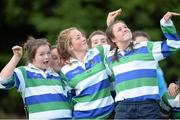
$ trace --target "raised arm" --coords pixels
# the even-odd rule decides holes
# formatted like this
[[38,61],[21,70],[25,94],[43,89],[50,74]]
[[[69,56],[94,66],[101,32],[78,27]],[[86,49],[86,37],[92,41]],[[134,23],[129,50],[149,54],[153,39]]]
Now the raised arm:
[[172,16],[180,16],[180,13],[172,12],[167,12],[163,17],[164,20],[166,21],[170,20]]
[[121,7],[120,9],[110,12],[109,13],[107,17],[106,24],[107,22],[107,26],[109,26],[114,20],[115,22],[115,18],[120,15],[121,15],[122,11]]
[[171,20],[172,16],[180,16],[180,14],[179,13],[171,12],[167,12],[162,18],[160,22],[161,24],[161,28],[166,38],[170,40],[180,40],[180,38],[177,33],[176,30],[176,29],[172,21]]
[[152,49],[153,56],[155,60],[159,61],[168,57],[173,53],[174,53],[178,50],[180,49],[180,38],[173,23],[171,19],[173,15],[174,16],[179,16],[179,13],[171,12],[167,12],[162,18],[160,22],[161,23],[161,27],[162,31],[165,36],[167,40],[164,41],[154,42]]
[[13,52],[13,56],[6,66],[3,68],[0,74],[0,79],[1,77],[0,81],[1,79],[0,83],[2,83],[4,79],[5,78],[6,78],[10,77],[13,73],[13,72],[16,67],[22,56],[23,51],[22,53],[22,47],[18,46],[14,46],[12,49]]

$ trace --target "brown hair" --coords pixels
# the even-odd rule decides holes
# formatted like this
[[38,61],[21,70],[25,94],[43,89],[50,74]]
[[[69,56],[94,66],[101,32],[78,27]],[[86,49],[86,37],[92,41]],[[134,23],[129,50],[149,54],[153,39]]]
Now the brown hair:
[[150,39],[150,37],[146,32],[142,31],[134,31],[132,34],[133,39],[134,41],[136,37],[142,36],[148,38],[146,39]]
[[57,47],[56,43],[55,45],[51,45],[50,51],[51,50],[52,52],[52,50],[57,48]]
[[28,38],[26,42],[25,42],[23,46],[25,53],[25,57],[27,58],[27,62],[29,63],[33,63],[32,62],[35,57],[36,52],[39,47],[43,45],[48,45],[50,48],[50,45],[48,41],[47,43],[47,39],[44,38],[36,39],[34,37],[30,36],[28,36]]
[[90,47],[92,47],[92,41],[91,40],[93,36],[98,35],[102,35],[106,36],[107,37],[107,41],[109,44],[109,40],[107,36],[106,35],[106,33],[100,30],[97,30],[95,31],[90,34],[87,42]]
[[66,29],[60,32],[58,37],[57,44],[57,49],[61,59],[67,63],[69,63],[69,60],[72,55],[70,51],[69,52],[69,47],[71,44],[71,37],[69,35],[72,30],[77,30],[75,29],[79,30],[77,28],[73,27]]

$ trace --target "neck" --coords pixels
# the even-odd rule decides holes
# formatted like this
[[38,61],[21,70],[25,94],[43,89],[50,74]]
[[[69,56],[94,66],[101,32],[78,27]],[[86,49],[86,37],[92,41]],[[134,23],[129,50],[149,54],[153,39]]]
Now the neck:
[[131,41],[126,42],[128,41],[124,42],[120,42],[116,43],[116,44],[118,48],[118,49],[122,51],[127,49],[130,44]]
[[75,58],[82,62],[83,62],[84,59],[87,52],[88,51],[82,51],[80,52],[74,52],[74,54]]

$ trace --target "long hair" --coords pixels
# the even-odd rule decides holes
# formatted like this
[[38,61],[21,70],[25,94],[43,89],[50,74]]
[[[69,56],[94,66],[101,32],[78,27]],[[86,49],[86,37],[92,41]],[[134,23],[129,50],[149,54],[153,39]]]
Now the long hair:
[[68,63],[69,63],[69,60],[71,56],[71,54],[69,50],[69,46],[71,45],[71,39],[70,35],[69,35],[71,31],[77,29],[74,27],[70,28],[64,30],[59,33],[57,41],[57,49],[58,53],[63,60]]

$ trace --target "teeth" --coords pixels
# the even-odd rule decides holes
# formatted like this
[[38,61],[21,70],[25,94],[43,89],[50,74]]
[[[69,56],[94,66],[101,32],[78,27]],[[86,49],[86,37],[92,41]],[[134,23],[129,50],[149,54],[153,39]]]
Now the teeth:
[[48,64],[48,61],[46,61],[42,63],[47,64]]

